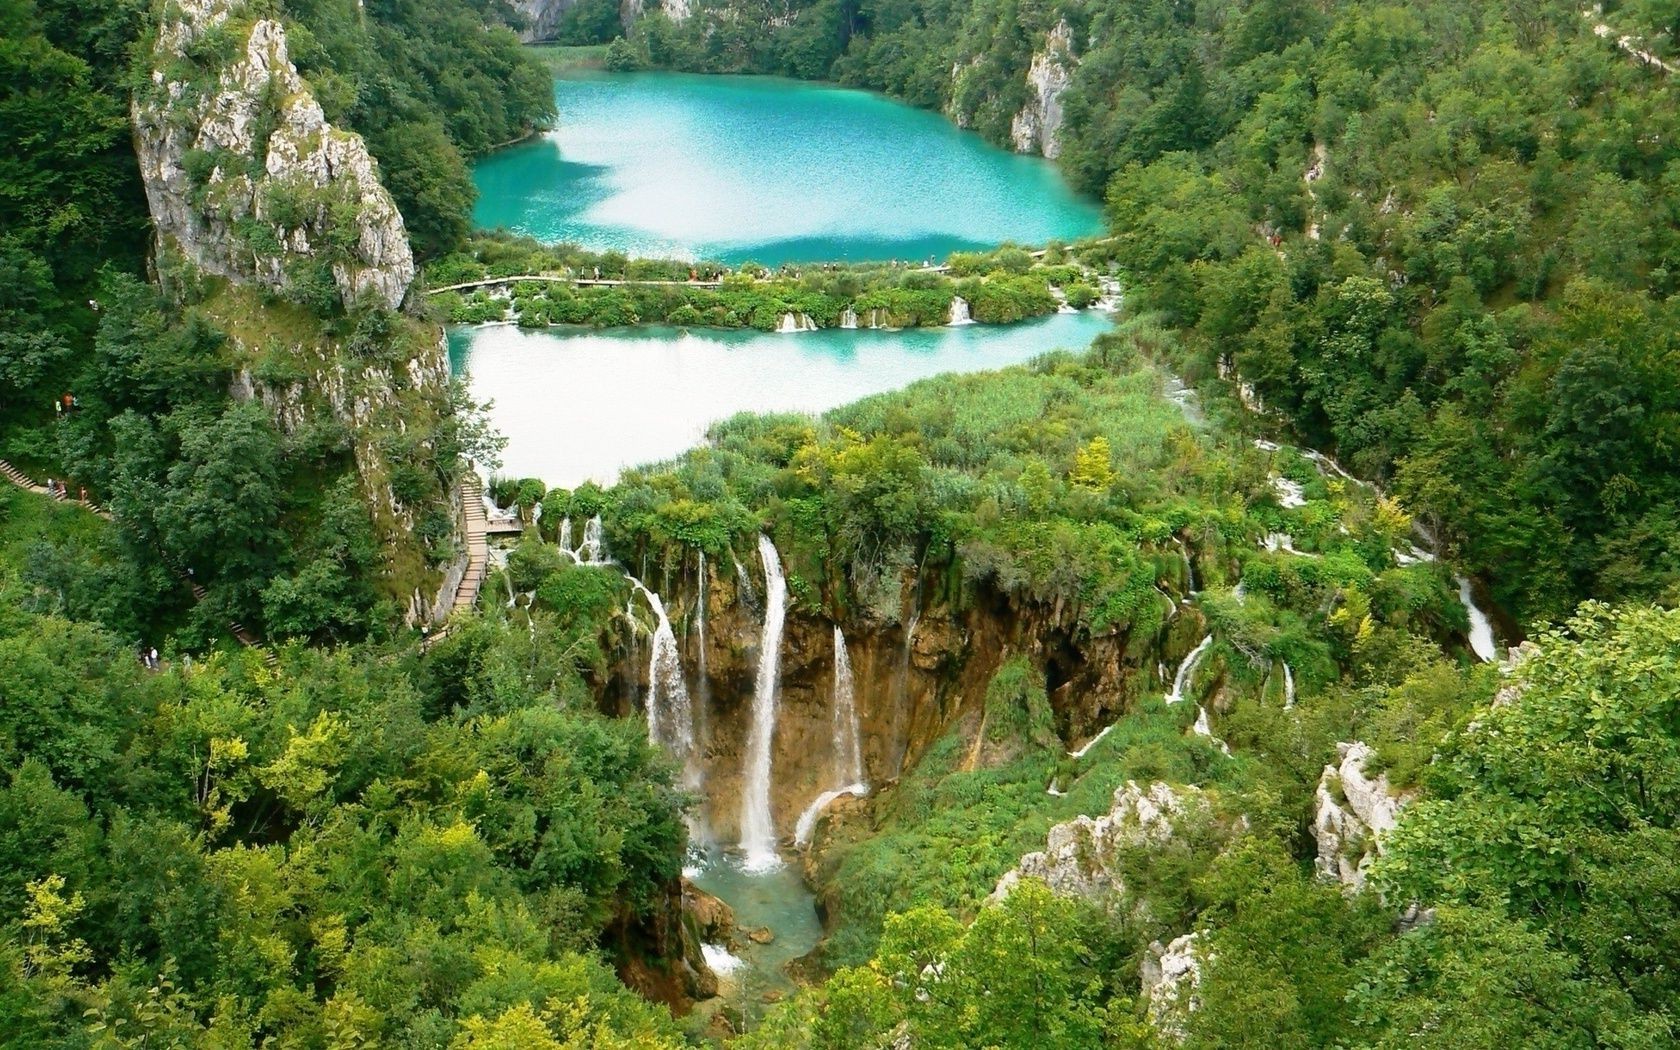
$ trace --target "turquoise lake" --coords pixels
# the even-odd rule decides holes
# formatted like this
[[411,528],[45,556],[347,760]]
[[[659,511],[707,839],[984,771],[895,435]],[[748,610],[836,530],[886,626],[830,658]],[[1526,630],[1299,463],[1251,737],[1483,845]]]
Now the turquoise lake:
[[556,80],[559,127],[538,139],[499,151],[476,164],[474,176],[480,195],[473,219],[481,228],[503,227],[550,242],[571,241],[595,250],[621,250],[631,255],[760,262],[922,260],[1010,241],[1029,244],[1094,235],[1102,228],[1096,203],[1074,194],[1049,162],[1000,150],[932,113],[861,91],[761,77],[599,73]]
[[450,360],[455,372],[467,372],[474,399],[494,402],[492,420],[508,439],[501,474],[538,477],[550,485],[573,487],[587,479],[610,484],[625,467],[672,458],[701,441],[709,424],[740,412],[820,411],[937,374],[992,369],[1022,362],[1054,349],[1082,349],[1111,324],[1107,314],[1090,309],[1006,326],[973,325],[888,331],[824,330],[794,335],[755,331],[648,327],[598,331],[575,329],[522,330],[509,325],[455,330],[450,335]]

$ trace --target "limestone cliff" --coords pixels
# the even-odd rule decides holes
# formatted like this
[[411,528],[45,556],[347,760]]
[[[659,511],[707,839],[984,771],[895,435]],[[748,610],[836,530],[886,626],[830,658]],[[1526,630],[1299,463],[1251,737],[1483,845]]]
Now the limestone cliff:
[[1064,117],[1061,99],[1070,84],[1078,60],[1072,48],[1072,30],[1064,17],[1047,35],[1042,48],[1035,53],[1027,73],[1028,101],[1016,115],[1011,126],[1011,142],[1016,152],[1037,153],[1055,160],[1061,153],[1059,134]]
[[[461,520],[451,481],[454,463],[439,463],[438,438],[449,417],[448,370],[441,329],[398,313],[416,272],[404,222],[360,136],[332,126],[290,59],[285,25],[238,0],[178,0],[166,5],[153,46],[151,76],[132,101],[136,149],[156,235],[156,269],[167,291],[193,303],[225,331],[233,361],[232,396],[262,401],[282,432],[342,433],[384,554],[383,590],[416,622],[440,619],[451,605],[448,539]],[[433,534],[432,548],[417,537],[417,530]]]
[[514,0],[513,7],[524,23],[518,32],[522,41],[529,42],[553,40],[564,15],[575,6],[577,0]]
[[1110,812],[1095,818],[1082,815],[1050,829],[1045,850],[1024,855],[1018,866],[1001,877],[991,898],[997,900],[1004,898],[1022,878],[1040,878],[1057,894],[1097,899],[1124,894],[1125,887],[1120,874],[1122,851],[1161,845],[1173,837],[1176,824],[1185,818],[1205,818],[1209,804],[1199,789],[1192,787],[1176,789],[1164,782],[1152,782],[1146,790],[1130,780],[1116,791]]
[[328,266],[340,296],[348,306],[365,292],[391,310],[401,305],[416,271],[401,215],[378,177],[377,166],[359,136],[331,126],[289,57],[285,27],[272,18],[249,18],[236,0],[182,0],[169,6],[158,32],[150,84],[135,93],[133,115],[142,176],[157,233],[203,271],[284,291],[293,289],[313,263]]
[[1140,965],[1141,991],[1147,1005],[1147,1018],[1164,1037],[1176,1041],[1184,1041],[1186,1016],[1200,1006],[1195,993],[1201,981],[1201,959],[1198,952],[1198,934],[1193,932],[1177,937],[1165,946],[1156,941],[1150,945]]
[[1381,852],[1381,837],[1397,825],[1399,812],[1409,799],[1392,791],[1385,775],[1370,776],[1366,766],[1375,754],[1364,742],[1338,743],[1339,765],[1325,766],[1317,789],[1314,828],[1318,846],[1317,869],[1323,877],[1341,882],[1349,891],[1362,889],[1369,866]]

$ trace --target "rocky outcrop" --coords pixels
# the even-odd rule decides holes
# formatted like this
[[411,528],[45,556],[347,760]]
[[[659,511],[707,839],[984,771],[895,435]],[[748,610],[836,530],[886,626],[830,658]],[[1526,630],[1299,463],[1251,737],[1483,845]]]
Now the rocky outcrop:
[[157,234],[203,271],[285,292],[311,276],[310,266],[327,266],[340,296],[348,304],[366,293],[391,310],[401,305],[416,271],[401,215],[378,177],[377,166],[359,136],[331,126],[289,57],[285,27],[273,18],[251,18],[236,0],[180,0],[168,6],[157,40],[150,83],[135,93],[133,108],[137,154]]
[[524,23],[519,31],[520,39],[526,43],[553,39],[564,15],[576,5],[576,0],[513,0],[513,7]]
[[1001,877],[991,898],[1000,901],[1024,878],[1040,879],[1059,895],[1098,899],[1122,894],[1125,888],[1119,874],[1121,851],[1163,844],[1174,836],[1175,824],[1187,816],[1205,817],[1209,804],[1200,790],[1193,787],[1176,788],[1162,782],[1151,783],[1146,790],[1131,780],[1116,790],[1110,813],[1094,818],[1082,815],[1069,822],[1055,825],[1049,830],[1045,851],[1025,854],[1017,867]]
[[1146,1004],[1146,1017],[1164,1037],[1180,1041],[1185,1037],[1185,1017],[1199,1007],[1195,992],[1201,980],[1201,961],[1198,954],[1198,934],[1193,932],[1178,937],[1165,946],[1156,941],[1150,945],[1140,964],[1141,991]]
[[[437,463],[437,436],[450,414],[447,359],[442,330],[398,313],[416,272],[405,225],[360,136],[332,126],[290,58],[285,25],[239,0],[175,0],[163,7],[148,82],[135,91],[132,107],[137,155],[157,238],[157,270],[166,289],[193,302],[224,329],[232,362],[232,396],[262,401],[281,431],[344,434],[383,555],[382,591],[418,624],[447,616],[464,559],[448,566],[416,536],[423,511],[460,523],[460,508],[446,479],[454,465]],[[320,318],[355,306],[354,324],[329,325]],[[205,273],[224,281],[197,281]]]
[[1061,97],[1072,81],[1073,71],[1079,61],[1072,48],[1072,29],[1064,18],[1047,34],[1042,48],[1035,53],[1026,75],[1029,98],[1014,118],[1011,127],[1011,143],[1017,152],[1038,153],[1049,159],[1056,159],[1061,151],[1059,136],[1064,117]]
[[1410,797],[1393,792],[1385,775],[1370,776],[1367,767],[1375,752],[1363,742],[1338,743],[1339,764],[1325,767],[1316,791],[1314,827],[1318,847],[1317,870],[1322,877],[1337,881],[1352,892],[1362,888],[1369,865],[1381,854],[1381,838],[1397,824],[1399,813]]

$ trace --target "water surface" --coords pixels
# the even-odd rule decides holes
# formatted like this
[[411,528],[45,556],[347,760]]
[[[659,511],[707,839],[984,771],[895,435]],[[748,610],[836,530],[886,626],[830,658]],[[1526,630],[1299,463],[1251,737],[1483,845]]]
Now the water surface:
[[559,126],[542,138],[497,152],[476,165],[473,175],[480,194],[473,220],[482,227],[504,227],[551,242],[573,241],[595,250],[620,250],[632,255],[764,262],[941,258],[953,251],[994,246],[1005,240],[1035,244],[1096,234],[1101,220],[1095,203],[1075,195],[1049,162],[1000,150],[934,114],[861,91],[763,77],[596,73],[556,80]]
[[500,473],[518,477],[539,477],[551,486],[574,487],[587,479],[609,485],[625,467],[672,458],[701,441],[709,424],[741,412],[821,411],[941,373],[986,370],[1019,363],[1054,349],[1082,349],[1110,325],[1107,313],[1089,311],[1054,315],[1010,326],[972,325],[895,331],[826,330],[788,335],[752,331],[645,327],[612,330],[552,329],[527,332],[511,326],[455,329],[449,337],[452,369],[467,373],[475,400],[495,402],[491,419],[508,440]]

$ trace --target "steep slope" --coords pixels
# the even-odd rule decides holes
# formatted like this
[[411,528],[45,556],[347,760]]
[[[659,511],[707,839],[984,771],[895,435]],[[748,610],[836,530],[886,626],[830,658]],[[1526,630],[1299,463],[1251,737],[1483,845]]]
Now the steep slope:
[[[453,603],[443,562],[463,556],[447,545],[460,513],[453,499],[453,459],[439,459],[442,434],[453,425],[441,329],[399,313],[416,271],[404,223],[359,135],[330,125],[290,58],[286,27],[235,0],[192,0],[170,6],[155,34],[150,81],[134,95],[133,118],[146,193],[157,232],[157,270],[167,291],[181,301],[192,300],[226,331],[235,397],[260,401],[283,433],[296,435],[329,419],[349,436],[359,486],[385,554],[382,588],[414,622],[441,619]],[[419,536],[422,516],[443,512],[446,524],[428,523],[432,546]]]

